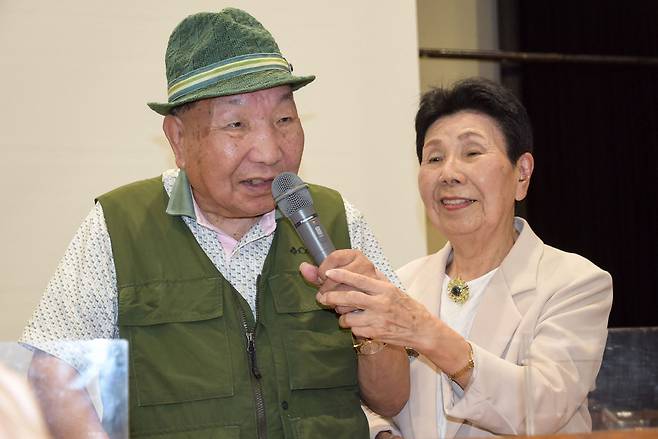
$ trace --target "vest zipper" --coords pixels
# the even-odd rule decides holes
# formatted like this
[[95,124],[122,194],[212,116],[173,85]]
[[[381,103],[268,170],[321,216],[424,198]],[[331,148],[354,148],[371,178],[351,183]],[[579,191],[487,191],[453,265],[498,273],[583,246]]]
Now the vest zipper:
[[251,372],[251,377],[252,385],[256,407],[257,427],[258,439],[267,439],[266,420],[266,415],[263,395],[262,384],[260,380],[262,376],[257,366],[254,332],[246,332],[247,342],[247,350],[249,357]]
[[[246,343],[246,352],[248,357],[251,374],[251,380],[256,408],[257,428],[257,437],[260,439],[267,439],[266,419],[265,406],[263,395],[262,384],[260,380],[262,376],[257,365],[257,361],[255,339],[255,329],[251,331],[247,322],[247,318],[244,310],[240,303],[237,303],[245,333]],[[258,307],[256,303],[256,323],[258,320]],[[260,274],[257,279],[258,284],[260,280]]]
[[247,344],[247,351],[249,355],[250,363],[252,374],[256,379],[260,379],[261,375],[257,365],[256,357],[254,333],[252,332],[246,332]]

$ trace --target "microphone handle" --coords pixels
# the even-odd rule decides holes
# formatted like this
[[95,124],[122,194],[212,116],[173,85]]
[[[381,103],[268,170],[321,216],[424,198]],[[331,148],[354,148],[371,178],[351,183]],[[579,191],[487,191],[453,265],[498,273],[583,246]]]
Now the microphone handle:
[[318,218],[317,214],[313,214],[295,224],[295,228],[300,237],[316,263],[319,266],[329,254],[335,250],[333,243]]

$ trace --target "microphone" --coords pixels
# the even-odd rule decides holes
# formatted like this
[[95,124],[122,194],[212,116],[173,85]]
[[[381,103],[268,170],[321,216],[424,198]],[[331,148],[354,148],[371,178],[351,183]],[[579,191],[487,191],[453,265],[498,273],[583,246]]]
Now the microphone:
[[317,265],[321,264],[324,260],[335,248],[329,236],[322,225],[314,207],[312,198],[307,184],[302,181],[300,177],[291,172],[283,172],[274,179],[272,185],[272,193],[275,203],[279,209],[292,224]]

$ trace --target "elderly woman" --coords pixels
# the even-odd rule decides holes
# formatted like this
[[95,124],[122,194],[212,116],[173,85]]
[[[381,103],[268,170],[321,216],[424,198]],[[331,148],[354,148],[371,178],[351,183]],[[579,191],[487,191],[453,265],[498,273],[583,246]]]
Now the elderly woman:
[[[362,340],[356,344],[361,355],[375,355],[385,344],[407,347],[411,364],[411,394],[408,403],[394,419],[396,425],[381,429],[376,438],[400,435],[407,439],[449,438],[531,433],[582,432],[592,428],[587,406],[587,393],[592,387],[601,362],[612,299],[612,278],[585,258],[545,245],[525,220],[514,216],[515,202],[525,198],[533,171],[532,134],[527,113],[518,100],[503,87],[482,79],[469,79],[456,84],[452,89],[434,89],[423,96],[416,118],[416,150],[420,164],[418,187],[430,222],[450,240],[438,253],[409,262],[397,272],[408,289],[408,295],[383,279],[372,279],[340,269],[330,270],[325,275],[333,281],[353,286],[353,291],[318,292],[318,301],[342,312],[340,322]],[[362,312],[345,312],[358,307]]]

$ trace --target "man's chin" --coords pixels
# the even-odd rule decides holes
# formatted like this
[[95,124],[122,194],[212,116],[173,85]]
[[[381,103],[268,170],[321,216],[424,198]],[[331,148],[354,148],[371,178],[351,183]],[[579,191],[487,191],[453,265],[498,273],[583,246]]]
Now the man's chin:
[[236,197],[231,201],[230,205],[225,204],[219,209],[217,213],[227,219],[239,219],[258,218],[275,209],[274,201],[270,195],[266,197]]
[[253,209],[246,206],[243,209],[243,217],[255,218],[260,217],[274,210],[275,206],[273,201],[265,204],[260,204],[257,206],[253,206]]

